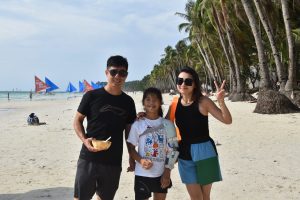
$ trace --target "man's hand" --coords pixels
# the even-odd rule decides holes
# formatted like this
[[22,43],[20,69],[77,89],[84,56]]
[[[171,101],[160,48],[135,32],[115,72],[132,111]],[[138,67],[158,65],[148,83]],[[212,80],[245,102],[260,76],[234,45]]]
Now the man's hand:
[[133,172],[135,169],[135,161],[130,155],[129,157],[129,167],[127,168],[127,172]]
[[165,168],[164,172],[161,178],[161,188],[163,188],[163,189],[168,187],[170,185],[171,181],[170,176],[171,170],[167,168]]
[[99,150],[93,147],[92,144],[92,139],[94,138],[88,138],[84,139],[83,143],[90,152],[97,152],[102,150]]
[[143,119],[146,115],[146,113],[144,112],[139,112],[137,115],[136,121],[137,120]]

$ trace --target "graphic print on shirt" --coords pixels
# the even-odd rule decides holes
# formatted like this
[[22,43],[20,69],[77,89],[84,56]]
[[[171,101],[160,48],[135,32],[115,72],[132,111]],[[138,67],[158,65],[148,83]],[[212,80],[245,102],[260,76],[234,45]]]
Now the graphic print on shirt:
[[127,115],[125,110],[118,107],[112,106],[107,104],[107,105],[102,106],[99,110],[99,113],[111,112],[120,117],[126,119]]
[[165,140],[165,136],[163,127],[159,126],[161,127],[152,128],[148,128],[144,133],[146,137],[143,138],[145,138],[145,142],[144,151],[145,158],[149,159],[153,161],[162,162],[164,162],[165,153],[164,144]]

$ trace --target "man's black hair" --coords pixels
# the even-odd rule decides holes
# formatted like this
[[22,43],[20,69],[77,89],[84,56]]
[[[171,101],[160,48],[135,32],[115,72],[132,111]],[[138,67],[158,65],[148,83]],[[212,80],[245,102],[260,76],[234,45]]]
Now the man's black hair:
[[119,55],[114,55],[116,56],[111,56],[107,61],[107,68],[112,67],[110,66],[119,67],[125,67],[127,71],[128,67],[128,63],[127,59]]

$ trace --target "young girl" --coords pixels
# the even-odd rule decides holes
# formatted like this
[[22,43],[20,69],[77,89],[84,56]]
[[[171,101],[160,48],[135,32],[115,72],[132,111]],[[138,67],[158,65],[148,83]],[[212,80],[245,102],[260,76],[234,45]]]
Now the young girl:
[[[154,200],[163,200],[166,198],[166,194],[168,190],[172,185],[170,178],[170,173],[178,156],[177,148],[178,146],[174,124],[167,119],[162,118],[162,93],[156,88],[149,88],[144,91],[142,102],[145,110],[145,119],[136,121],[132,126],[127,142],[129,143],[130,156],[136,161],[135,172],[135,185],[134,187],[136,200],[144,200],[150,198],[152,191],[154,194]],[[134,149],[138,145],[138,152]]]

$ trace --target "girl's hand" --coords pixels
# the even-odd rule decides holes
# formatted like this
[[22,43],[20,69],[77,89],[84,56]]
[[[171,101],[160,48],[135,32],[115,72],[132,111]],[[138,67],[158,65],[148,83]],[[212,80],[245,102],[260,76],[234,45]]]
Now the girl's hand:
[[144,169],[150,169],[153,165],[152,161],[148,159],[143,159],[143,157],[140,161],[140,163]]
[[218,101],[223,101],[225,96],[225,92],[224,88],[225,84],[226,81],[224,79],[222,83],[220,88],[216,81],[214,81],[215,86],[217,90],[216,93],[216,97]]
[[171,181],[170,176],[171,170],[167,168],[165,168],[164,172],[161,178],[161,188],[163,188],[163,189],[168,187],[170,185]]

